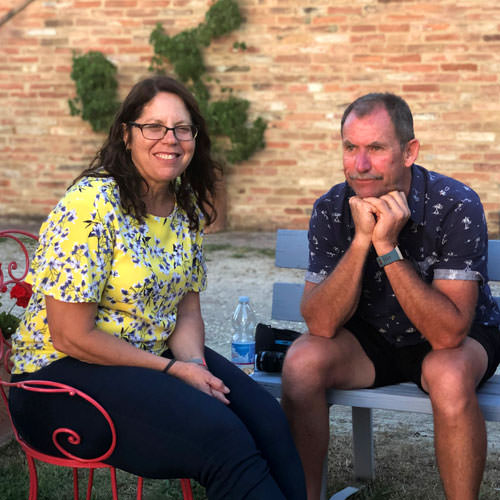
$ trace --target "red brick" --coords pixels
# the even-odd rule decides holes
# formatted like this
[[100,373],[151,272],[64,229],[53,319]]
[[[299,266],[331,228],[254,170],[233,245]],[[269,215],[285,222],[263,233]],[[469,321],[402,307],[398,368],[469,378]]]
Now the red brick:
[[435,92],[439,90],[439,86],[438,85],[428,84],[403,84],[402,88],[404,92]]
[[470,63],[472,64],[443,64],[441,68],[445,71],[477,71],[477,66],[478,65]]
[[377,27],[373,25],[355,25],[351,27],[351,31],[354,32],[372,32],[377,31]]

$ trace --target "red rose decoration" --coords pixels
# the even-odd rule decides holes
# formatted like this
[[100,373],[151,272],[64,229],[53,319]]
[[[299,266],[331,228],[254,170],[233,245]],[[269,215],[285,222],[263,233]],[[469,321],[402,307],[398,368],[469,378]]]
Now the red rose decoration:
[[11,298],[16,299],[16,305],[21,307],[26,308],[29,302],[29,300],[32,294],[32,289],[31,285],[23,281],[15,284],[10,293]]

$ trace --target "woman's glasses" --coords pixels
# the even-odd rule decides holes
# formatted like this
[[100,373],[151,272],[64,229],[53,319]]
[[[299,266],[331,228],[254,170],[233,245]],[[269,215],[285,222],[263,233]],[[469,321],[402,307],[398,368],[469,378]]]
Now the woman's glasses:
[[190,125],[179,125],[172,128],[159,124],[141,124],[134,122],[128,122],[129,125],[139,128],[142,134],[145,139],[156,140],[163,139],[170,129],[172,130],[175,138],[179,141],[190,141],[196,138],[198,131],[197,127]]

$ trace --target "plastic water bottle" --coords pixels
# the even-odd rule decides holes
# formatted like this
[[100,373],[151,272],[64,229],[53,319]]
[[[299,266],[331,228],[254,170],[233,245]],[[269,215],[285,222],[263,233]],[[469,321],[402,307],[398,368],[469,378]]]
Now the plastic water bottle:
[[235,365],[240,367],[245,373],[250,374],[254,372],[255,344],[255,338],[256,316],[249,303],[249,298],[246,296],[240,296],[238,300],[238,304],[233,314],[232,320],[233,332],[231,351],[232,361]]

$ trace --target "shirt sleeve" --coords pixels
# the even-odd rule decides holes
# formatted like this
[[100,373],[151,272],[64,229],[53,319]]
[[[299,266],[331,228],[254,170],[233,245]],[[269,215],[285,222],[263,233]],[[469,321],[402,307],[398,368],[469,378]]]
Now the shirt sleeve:
[[107,197],[104,190],[94,189],[91,180],[86,185],[72,188],[59,203],[51,213],[41,229],[40,243],[32,263],[31,278],[34,290],[64,302],[99,302],[111,270],[111,262],[113,257],[115,212],[112,203]]
[[309,247],[309,264],[305,279],[314,283],[320,283],[332,272],[342,257],[346,250],[341,240],[340,236],[342,221],[341,212],[337,213],[329,201],[328,197],[324,196],[315,202],[311,216],[308,233]]
[[483,282],[486,274],[487,230],[483,207],[477,195],[471,190],[467,197],[457,202],[449,212],[442,225],[442,250],[437,262],[434,267],[434,279],[474,280]]

